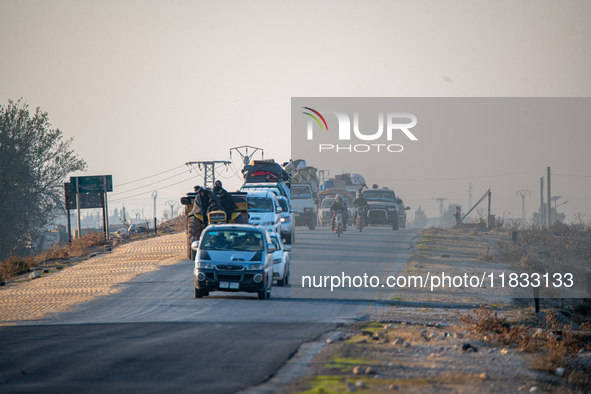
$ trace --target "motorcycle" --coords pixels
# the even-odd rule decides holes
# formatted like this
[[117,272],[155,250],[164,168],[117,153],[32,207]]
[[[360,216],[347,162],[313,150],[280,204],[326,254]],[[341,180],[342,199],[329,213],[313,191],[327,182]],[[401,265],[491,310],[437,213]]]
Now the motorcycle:
[[361,207],[357,209],[357,211],[355,223],[355,227],[361,232],[362,232],[363,227],[367,227],[366,218],[367,207]]
[[337,211],[333,214],[332,221],[332,228],[333,232],[337,233],[337,236],[340,237],[340,236],[343,231],[344,227],[343,220],[343,216],[341,211]]

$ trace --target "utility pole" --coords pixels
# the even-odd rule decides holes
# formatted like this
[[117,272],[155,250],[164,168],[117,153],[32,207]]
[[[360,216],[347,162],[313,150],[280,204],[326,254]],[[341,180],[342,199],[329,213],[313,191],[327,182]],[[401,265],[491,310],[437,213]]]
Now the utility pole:
[[156,207],[157,195],[157,191],[154,191],[152,194],[153,199],[154,197],[154,231],[155,237],[157,234],[157,211]]
[[491,226],[491,193],[490,188],[487,193],[488,193],[488,209],[487,222],[487,226],[490,230]]
[[443,204],[446,199],[447,201],[447,198],[434,198],[435,201],[436,199],[439,203],[439,225],[441,228],[442,224],[443,208]]
[[472,189],[471,182],[469,183],[468,194],[468,206],[471,207],[472,207]]
[[174,217],[174,208],[178,203],[178,202],[174,200],[170,200],[165,203],[170,206],[171,210],[171,217],[169,218],[173,219]]
[[548,228],[550,228],[553,224],[552,220],[551,205],[550,200],[551,202],[551,174],[550,176],[551,171],[550,167],[547,167],[547,203],[548,201],[547,208],[548,215],[547,213],[548,221]]
[[214,185],[215,181],[215,164],[223,164],[227,166],[232,163],[229,161],[196,161],[192,162],[185,163],[191,171],[193,165],[198,165],[199,170],[204,170],[204,183],[203,187],[208,189],[208,181],[210,181],[212,186]]
[[521,196],[522,200],[522,228],[524,228],[525,227],[526,219],[525,200],[525,196],[528,194],[531,194],[529,190],[522,189],[515,193]]
[[545,218],[546,214],[544,208],[544,179],[542,176],[540,179],[540,226],[541,228],[546,227],[546,222]]

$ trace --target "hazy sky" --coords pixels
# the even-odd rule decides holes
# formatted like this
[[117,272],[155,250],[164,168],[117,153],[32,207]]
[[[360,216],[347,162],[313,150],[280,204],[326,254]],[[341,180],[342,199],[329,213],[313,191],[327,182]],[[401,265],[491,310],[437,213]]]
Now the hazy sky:
[[[290,158],[290,97],[588,97],[591,92],[591,4],[587,1],[248,1],[0,1],[0,103],[24,98],[30,106],[47,111],[52,125],[74,140],[72,148],[88,162],[88,175],[112,174],[115,186],[111,207],[143,208],[152,213],[151,193],[157,189],[159,216],[165,201],[178,199],[203,179],[180,166],[189,161],[229,159],[229,148],[246,144],[264,148],[266,157],[284,161]],[[573,212],[585,210],[591,217],[591,159],[557,141],[555,152],[522,152],[523,172],[551,166],[555,173],[570,175],[553,178],[553,191],[570,202],[559,208],[570,218]],[[412,207],[420,203],[430,216],[436,215],[437,203],[431,197],[449,197],[451,202],[467,203],[468,180],[457,185],[454,195],[440,195],[437,182],[421,182],[404,186],[401,194]],[[458,164],[462,157],[450,155],[447,163],[428,163],[412,170],[412,178],[425,179],[442,176],[441,167],[449,163],[455,177],[483,176],[481,169]],[[526,200],[529,214],[539,207],[539,178],[543,172],[524,179],[522,188],[532,191]],[[515,217],[521,216],[521,199],[510,189],[499,203]],[[241,184],[232,171],[222,172],[227,187],[234,190]],[[517,172],[513,166],[502,162],[487,175]],[[452,151],[457,142],[451,134],[440,149]],[[464,144],[464,149],[477,151],[484,148],[479,140]],[[127,183],[171,169],[165,174],[132,183]],[[169,177],[167,181],[122,193]],[[591,148],[585,132],[580,141]],[[474,200],[485,191],[474,189]],[[539,138],[552,139],[556,135],[544,135]]]

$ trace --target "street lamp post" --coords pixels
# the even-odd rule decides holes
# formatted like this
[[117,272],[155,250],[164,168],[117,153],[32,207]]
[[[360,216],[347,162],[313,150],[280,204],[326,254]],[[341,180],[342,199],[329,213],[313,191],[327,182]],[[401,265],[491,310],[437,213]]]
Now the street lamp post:
[[[554,215],[556,215],[556,201],[562,197],[563,196],[553,196],[549,202],[549,206],[548,208],[550,213],[551,211],[551,201],[555,201],[554,202],[555,204],[555,208]],[[548,225],[551,226],[553,222],[552,219],[552,217],[549,217],[548,220]],[[551,216],[550,214],[549,216]]]
[[556,205],[556,200],[555,203],[555,215],[557,214],[557,210],[556,212],[557,206],[561,206],[566,204],[570,201],[566,201],[560,204]]

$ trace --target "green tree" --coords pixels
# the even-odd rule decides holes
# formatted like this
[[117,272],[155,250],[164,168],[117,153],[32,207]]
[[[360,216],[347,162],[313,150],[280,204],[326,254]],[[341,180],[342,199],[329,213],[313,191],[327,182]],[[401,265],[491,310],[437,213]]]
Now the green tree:
[[426,227],[428,223],[428,219],[425,213],[422,209],[420,205],[414,213],[414,219],[412,223],[412,227],[415,228],[424,228]]
[[0,105],[0,260],[14,254],[26,254],[31,252],[32,241],[38,233],[60,213],[64,212],[63,183],[67,175],[75,171],[86,169],[86,162],[74,154],[70,147],[72,139],[63,142],[61,130],[51,128],[47,113],[37,108],[34,114],[30,114],[28,105],[21,100],[15,102],[10,99],[5,107]]

